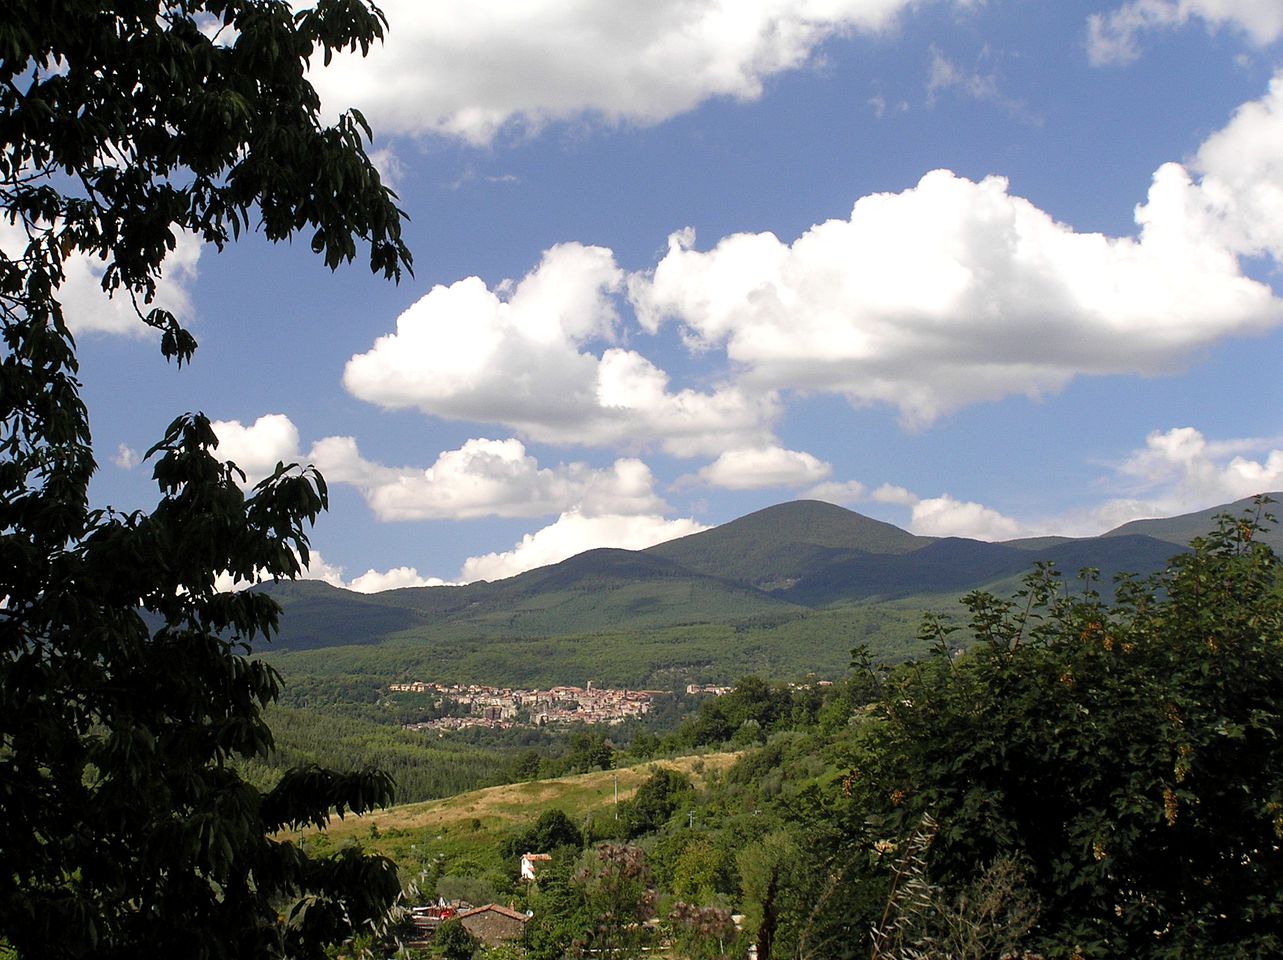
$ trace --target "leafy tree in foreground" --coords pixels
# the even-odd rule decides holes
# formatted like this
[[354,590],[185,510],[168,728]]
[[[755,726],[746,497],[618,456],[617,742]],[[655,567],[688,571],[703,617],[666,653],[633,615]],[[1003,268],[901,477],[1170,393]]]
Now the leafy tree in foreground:
[[306,957],[383,911],[398,889],[392,864],[351,852],[318,862],[275,835],[339,812],[365,810],[391,800],[392,783],[377,772],[341,775],[313,767],[294,770],[267,794],[243,783],[231,760],[266,755],[272,740],[261,709],[279,694],[275,671],[248,657],[251,641],[272,635],[279,609],[261,594],[217,592],[215,578],[295,577],[307,555],[306,529],[327,501],[319,475],[284,465],[246,496],[239,471],[213,457],[216,440],[204,416],[179,417],[151,453],[161,500],[150,516],[90,509],[87,486],[95,468],[87,409],[79,397],[76,345],[62,311],[59,291],[76,257],[101,260],[104,289],[133,302],[141,321],[159,330],[162,354],[180,364],[190,361],[196,342],[171,313],[151,306],[165,259],[184,231],[218,248],[253,226],[275,241],[310,227],[312,246],[332,268],[354,258],[361,241],[374,270],[395,278],[411,261],[400,236],[400,213],[363,150],[364,120],[350,112],[327,128],[305,72],[309,59],[379,41],[384,17],[364,0],[323,0],[298,14],[284,0],[122,0],[118,2],[7,0],[0,10],[0,636],[0,935],[23,957]]
[[642,849],[638,845],[601,844],[585,854],[574,877],[594,926],[587,933],[586,941],[572,945],[572,955],[583,955],[587,952],[624,959],[641,956],[647,936],[645,922],[655,916],[657,894],[651,883],[651,875]]
[[[908,835],[928,813],[939,825],[926,857],[927,873],[947,898],[965,889],[986,867],[1007,860],[1019,863],[1030,895],[1042,906],[1030,945],[1049,957],[1260,957],[1283,952],[1283,639],[1283,603],[1275,554],[1257,538],[1260,517],[1227,518],[1151,584],[1123,582],[1111,607],[1090,592],[1069,598],[1046,570],[1032,576],[1025,595],[1012,603],[979,593],[968,598],[975,644],[961,659],[950,659],[951,642],[941,642],[941,656],[893,678],[882,709],[890,746],[853,773],[855,804],[891,837]],[[946,641],[947,629],[935,624],[936,639]]]
[[624,825],[627,836],[633,838],[658,830],[694,792],[692,781],[687,774],[665,767],[658,767],[638,788],[633,798],[620,805],[620,818]]
[[464,926],[462,922],[456,918],[451,918],[439,927],[433,940],[434,953],[446,960],[469,960],[478,948],[478,941]]
[[570,847],[577,850],[583,846],[583,834],[561,808],[553,808],[543,812],[535,823],[528,828],[517,831],[502,844],[502,856],[507,860],[514,860],[526,853],[549,853],[560,847]]

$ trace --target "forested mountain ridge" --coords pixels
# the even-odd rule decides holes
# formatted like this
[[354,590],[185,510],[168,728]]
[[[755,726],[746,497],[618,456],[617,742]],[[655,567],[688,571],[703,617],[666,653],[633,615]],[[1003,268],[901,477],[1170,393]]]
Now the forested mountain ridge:
[[1035,562],[1051,562],[1069,578],[1085,566],[1098,568],[1106,585],[1117,572],[1145,574],[1162,569],[1194,532],[1205,531],[1216,513],[1240,514],[1250,500],[1174,518],[1137,521],[1092,538],[1047,538],[996,543],[958,538],[922,537],[838,506],[817,501],[796,501],[767,508],[707,531],[638,551],[597,549],[499,581],[453,586],[407,588],[366,595],[311,581],[264,585],[286,610],[275,649],[292,650],[380,642],[445,631],[449,636],[522,638],[566,636],[694,624],[780,621],[847,604],[948,596],[982,587],[1003,591],[1014,587]]
[[830,564],[858,556],[895,556],[911,553],[931,543],[934,538],[916,536],[893,525],[826,502],[802,500],[772,506],[702,532],[653,546],[644,552],[669,559],[689,569],[767,587],[801,579]]
[[[1252,496],[1228,504],[1167,518],[1134,520],[1104,533],[1101,537],[1111,537],[1140,534],[1183,546],[1196,537],[1203,536],[1215,527],[1215,519],[1218,515],[1227,514],[1238,517],[1251,512],[1254,508]],[[1277,525],[1266,524],[1264,530],[1258,532],[1257,537],[1277,552],[1283,553],[1283,531]],[[1263,495],[1274,501],[1283,500],[1283,493],[1274,492]]]
[[618,629],[623,624],[644,628],[689,623],[725,622],[756,617],[776,617],[805,612],[793,603],[749,585],[688,570],[668,560],[633,551],[601,548],[500,581],[454,586],[404,588],[367,596],[312,580],[263,586],[283,607],[282,629],[275,648],[298,649],[379,641],[409,631],[447,627],[467,635],[548,636]]

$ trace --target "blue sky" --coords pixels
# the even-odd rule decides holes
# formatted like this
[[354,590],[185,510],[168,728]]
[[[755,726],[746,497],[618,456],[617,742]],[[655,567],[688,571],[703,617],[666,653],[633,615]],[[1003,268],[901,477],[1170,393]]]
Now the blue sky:
[[597,546],[642,547],[801,496],[826,499],[924,534],[1002,539],[1042,533],[1095,534],[1132,518],[1185,512],[1283,486],[1283,274],[1283,6],[1276,0],[656,0],[644,4],[575,0],[387,0],[388,42],[364,61],[346,57],[313,76],[329,112],[357,105],[379,134],[370,151],[403,200],[416,274],[394,287],[351,265],[332,274],[310,254],[308,238],[276,247],[254,237],[221,254],[184,242],[168,265],[164,291],[202,344],[190,368],[171,368],[123,307],[96,302],[91,263],[64,290],[78,335],[99,460],[95,499],[131,509],[155,502],[143,453],[179,411],[202,410],[217,422],[223,454],[259,476],[279,459],[317,463],[331,484],[332,508],[315,529],[313,575],[362,589],[507,576]]

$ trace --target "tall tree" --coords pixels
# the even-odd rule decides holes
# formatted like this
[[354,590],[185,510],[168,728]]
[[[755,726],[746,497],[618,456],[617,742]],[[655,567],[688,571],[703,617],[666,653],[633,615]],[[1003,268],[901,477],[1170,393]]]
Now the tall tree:
[[319,956],[323,945],[382,912],[398,889],[391,863],[353,853],[317,862],[277,834],[287,828],[323,823],[330,810],[359,812],[391,800],[392,783],[377,772],[342,775],[312,767],[293,771],[266,794],[241,781],[232,761],[267,753],[272,740],[261,709],[278,695],[280,681],[274,670],[249,656],[251,642],[273,634],[279,609],[262,594],[218,592],[215,578],[294,577],[308,556],[307,527],[327,504],[324,482],[313,471],[286,464],[246,495],[238,469],[215,458],[216,438],[203,415],[180,416],[151,452],[161,499],[150,515],[91,508],[87,487],[95,468],[88,411],[80,396],[76,346],[59,298],[74,257],[101,260],[105,290],[132,302],[141,321],[159,330],[162,355],[182,365],[197,345],[175,316],[153,303],[165,260],[184,231],[219,249],[250,228],[275,241],[309,229],[312,247],[333,269],[366,248],[371,269],[395,280],[412,262],[400,235],[401,213],[363,150],[369,130],[355,111],[326,126],[306,73],[310,61],[343,49],[366,50],[383,37],[384,17],[364,0],[323,0],[297,14],[286,0],[8,0],[0,9],[0,330],[0,819],[0,935],[25,958],[157,956],[246,957]]

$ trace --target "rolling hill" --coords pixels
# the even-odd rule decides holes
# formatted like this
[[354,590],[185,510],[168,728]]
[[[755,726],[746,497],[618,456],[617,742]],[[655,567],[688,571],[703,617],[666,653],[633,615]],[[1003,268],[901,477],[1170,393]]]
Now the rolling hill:
[[893,525],[872,519],[835,505],[818,501],[797,501],[769,507],[717,527],[649,548],[645,553],[670,560],[686,568],[767,588],[795,582],[833,563],[862,556],[898,556],[916,551],[931,543],[931,538],[917,537]]
[[[1253,498],[1245,498],[1229,504],[1168,518],[1136,520],[1122,525],[1102,535],[1105,538],[1138,534],[1180,545],[1188,544],[1194,537],[1204,535],[1214,527],[1215,517],[1221,514],[1240,516],[1253,509]],[[1276,525],[1266,524],[1267,528],[1260,538],[1278,552],[1283,552],[1283,531]],[[1283,493],[1267,494],[1273,501],[1283,499]],[[1283,513],[1283,508],[1271,504],[1277,512]]]
[[[1051,562],[1069,578],[1082,567],[1097,567],[1106,586],[1117,572],[1144,574],[1160,570],[1190,537],[1210,530],[1215,513],[1241,513],[1250,500],[1178,517],[1130,522],[1099,537],[1075,539],[1055,537],[999,543],[953,538],[922,537],[840,507],[816,501],[796,501],[761,510],[710,530],[639,551],[598,549],[500,581],[455,586],[406,588],[366,596],[308,580],[264,586],[284,607],[281,634],[273,648],[296,651],[346,645],[436,643],[602,635],[704,624],[781,624],[811,616],[818,610],[889,600],[927,606],[979,587],[1009,593],[1035,562]],[[1268,539],[1283,544],[1276,530]]]
[[378,642],[395,636],[447,632],[453,637],[499,636],[512,638],[591,633],[628,627],[647,628],[692,623],[719,623],[757,617],[776,617],[805,612],[791,602],[746,584],[689,570],[670,560],[643,552],[599,548],[504,580],[456,586],[405,588],[366,596],[310,580],[263,586],[283,606],[282,628],[273,648],[289,650]]

